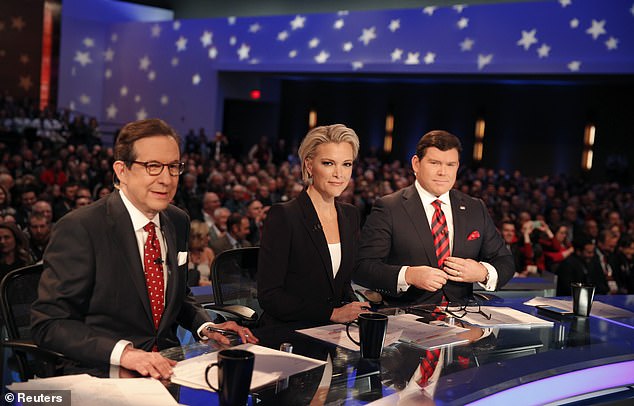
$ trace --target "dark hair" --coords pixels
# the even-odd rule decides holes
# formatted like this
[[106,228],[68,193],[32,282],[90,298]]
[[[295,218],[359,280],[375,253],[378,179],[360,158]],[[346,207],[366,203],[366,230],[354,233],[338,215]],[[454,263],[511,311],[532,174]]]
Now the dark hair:
[[34,263],[29,253],[29,245],[28,240],[26,236],[16,225],[9,223],[0,223],[0,229],[3,228],[9,230],[12,234],[14,238],[15,242],[14,256],[16,261],[22,260],[26,266]]
[[630,246],[634,241],[634,238],[628,234],[623,233],[625,234],[622,234],[619,240],[618,245],[619,248],[626,248]]
[[572,244],[576,252],[577,251],[582,251],[585,247],[586,245],[595,244],[594,240],[589,236],[584,234],[580,234],[582,235],[575,236],[573,240]]
[[172,127],[162,120],[158,119],[146,119],[132,122],[125,125],[119,132],[114,148],[114,159],[123,161],[128,165],[137,158],[133,147],[135,142],[140,139],[159,135],[163,135],[171,137],[176,141],[180,148],[180,137]]
[[246,216],[243,215],[239,213],[232,213],[227,220],[227,225],[226,225],[228,233],[232,233],[232,227],[235,225],[239,225]]
[[442,151],[447,151],[452,149],[456,149],[460,155],[462,151],[462,146],[458,137],[444,130],[432,130],[421,137],[416,148],[416,155],[419,159],[423,158],[428,148],[433,147],[437,148]]

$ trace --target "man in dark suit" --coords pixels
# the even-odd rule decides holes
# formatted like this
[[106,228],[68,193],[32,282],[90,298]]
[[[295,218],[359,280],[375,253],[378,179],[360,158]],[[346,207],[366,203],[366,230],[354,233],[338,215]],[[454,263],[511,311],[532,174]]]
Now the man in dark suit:
[[[34,339],[38,345],[64,354],[85,364],[116,364],[156,378],[170,376],[175,362],[163,357],[156,351],[179,345],[176,335],[177,324],[183,326],[202,339],[210,338],[229,343],[226,337],[206,329],[212,325],[206,312],[196,304],[187,285],[187,263],[189,218],[183,211],[169,204],[174,196],[184,164],[180,162],[179,138],[173,129],[160,119],[136,121],[123,127],[116,142],[113,168],[119,181],[118,190],[92,204],[73,211],[57,222],[44,256],[44,269],[40,282],[37,301],[32,305],[32,327]],[[243,341],[256,342],[249,330],[228,321],[219,327],[238,332]]]
[[390,297],[397,303],[441,303],[443,297],[449,301],[464,301],[472,298],[472,284],[477,281],[488,290],[498,289],[511,279],[515,271],[513,258],[496,228],[483,202],[453,189],[459,165],[459,156],[462,149],[459,139],[453,134],[439,130],[426,133],[418,143],[416,152],[411,161],[417,182],[410,186],[377,200],[363,228],[354,281]]

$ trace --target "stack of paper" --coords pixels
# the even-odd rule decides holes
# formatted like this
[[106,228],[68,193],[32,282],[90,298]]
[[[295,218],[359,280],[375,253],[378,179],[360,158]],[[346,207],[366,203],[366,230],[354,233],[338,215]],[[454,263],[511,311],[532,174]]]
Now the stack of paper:
[[[251,390],[260,387],[301,372],[306,371],[325,364],[327,362],[251,344],[243,344],[231,348],[246,350],[255,354],[255,362],[251,385]],[[202,355],[179,362],[174,368],[171,381],[184,386],[212,391],[206,383],[204,374],[207,366],[212,363],[217,362],[217,352]],[[218,379],[218,368],[214,367],[209,372],[209,380],[212,384],[217,385]]]
[[[634,313],[628,310],[603,303],[597,300],[594,300],[592,306],[590,315],[606,318],[613,318],[634,317]],[[533,306],[544,305],[548,305],[563,309],[572,312],[573,307],[572,300],[565,300],[540,297],[535,297],[523,304]]]
[[72,404],[77,405],[106,406],[113,405],[170,406],[179,405],[160,381],[148,378],[114,379],[97,378],[86,374],[47,378],[33,379],[26,382],[14,383],[6,387],[13,392],[17,393],[27,390],[42,392],[58,390],[71,390]]
[[508,328],[522,328],[545,327],[552,327],[554,323],[531,315],[509,307],[482,306],[480,311],[492,317],[489,320],[480,313],[468,313],[463,317],[460,320],[475,326],[489,328],[487,327]]

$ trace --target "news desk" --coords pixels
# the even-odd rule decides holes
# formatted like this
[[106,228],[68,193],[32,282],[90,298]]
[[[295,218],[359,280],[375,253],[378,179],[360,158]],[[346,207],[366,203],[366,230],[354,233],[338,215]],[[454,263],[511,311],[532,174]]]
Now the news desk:
[[[383,405],[409,405],[432,404],[444,405],[483,404],[520,405],[577,400],[579,395],[590,394],[590,402],[629,398],[634,398],[634,391],[627,386],[634,384],[634,318],[604,319],[592,316],[587,318],[554,318],[554,327],[526,329],[474,330],[472,343],[443,348],[434,383],[423,388],[413,379],[427,350],[404,343],[396,343],[385,348],[379,361],[360,360],[359,353],[317,340],[293,330],[306,326],[297,325],[280,328],[263,328],[256,330],[261,345],[277,349],[283,341],[292,343],[294,353],[326,361],[325,365],[253,391],[249,399],[249,405],[299,405],[318,404],[359,405],[374,402]],[[217,405],[216,393],[169,384],[168,389],[179,403],[190,405]],[[178,360],[217,350],[215,345],[197,343],[163,351],[166,356]],[[595,300],[634,311],[634,295],[626,296],[597,296]],[[521,304],[527,299],[505,298],[489,304],[512,307],[536,315],[537,309]]]

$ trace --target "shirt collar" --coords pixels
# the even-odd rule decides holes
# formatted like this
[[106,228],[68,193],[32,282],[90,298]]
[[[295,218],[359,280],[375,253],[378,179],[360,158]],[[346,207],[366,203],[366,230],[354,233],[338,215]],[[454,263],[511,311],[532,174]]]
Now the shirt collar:
[[[148,222],[148,218],[130,201],[122,190],[120,190],[120,195],[123,202],[129,214],[135,231],[142,229]],[[150,221],[154,223],[156,227],[160,229],[160,217],[158,212]]]
[[430,205],[436,200],[440,200],[443,206],[444,205],[450,206],[449,191],[437,197],[423,188],[416,179],[415,186],[417,191],[424,206]]

